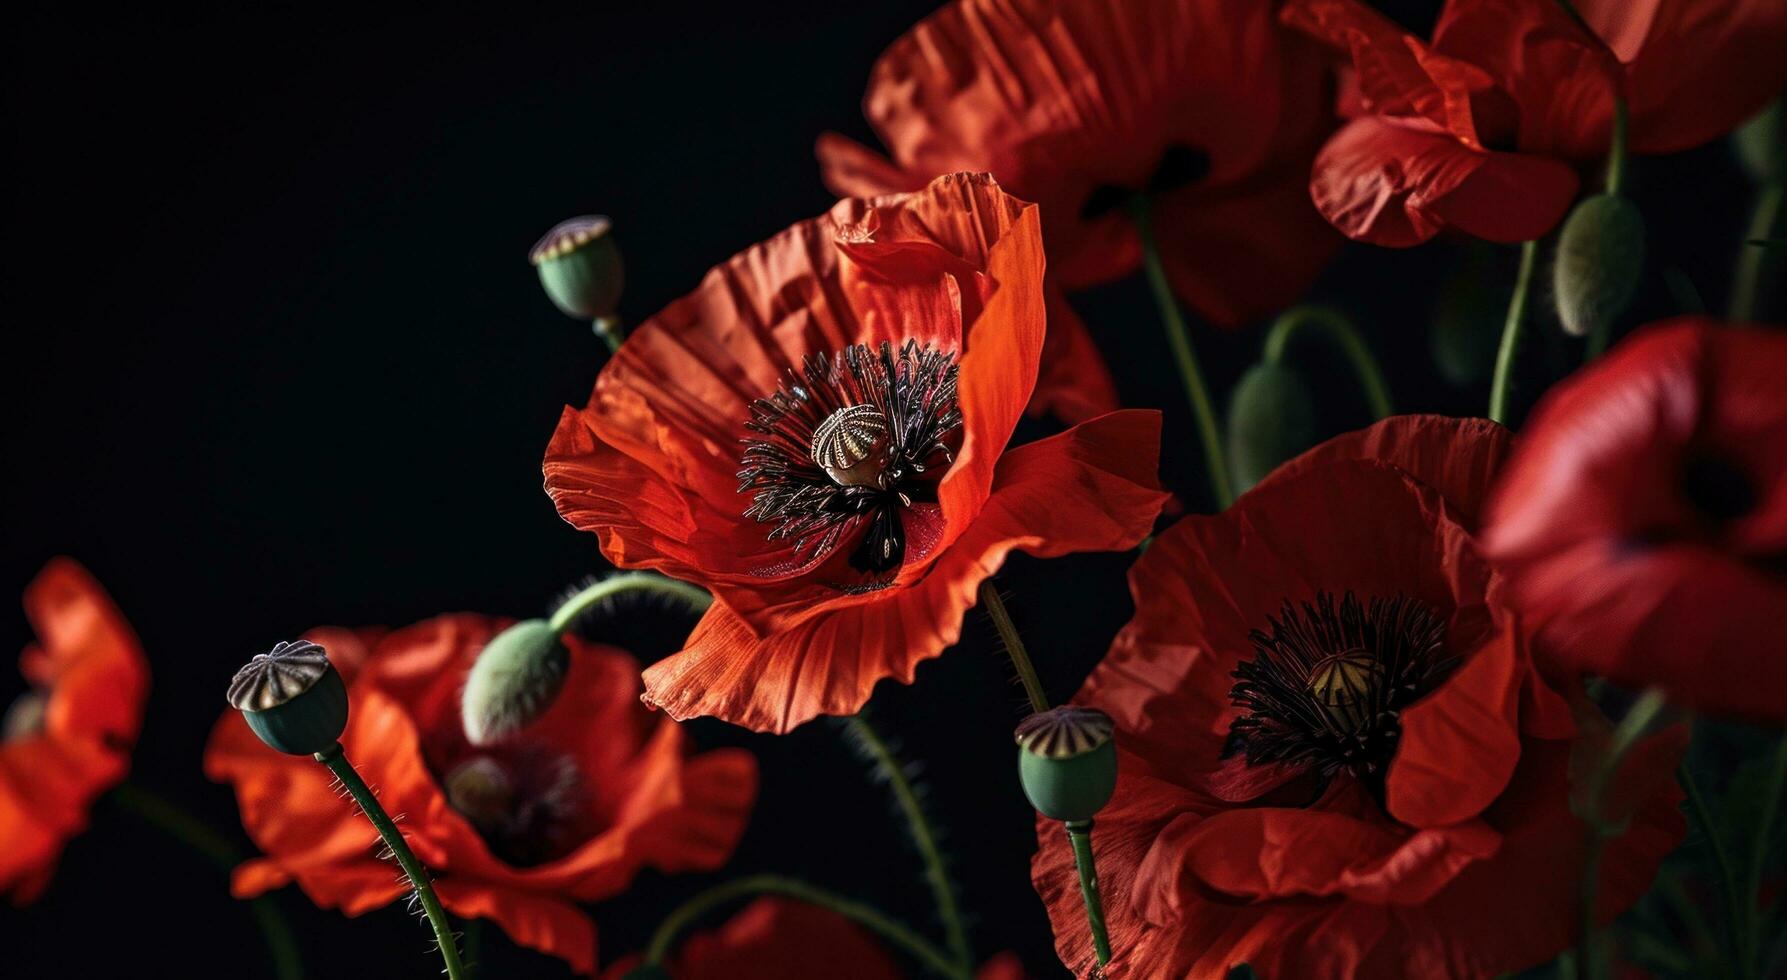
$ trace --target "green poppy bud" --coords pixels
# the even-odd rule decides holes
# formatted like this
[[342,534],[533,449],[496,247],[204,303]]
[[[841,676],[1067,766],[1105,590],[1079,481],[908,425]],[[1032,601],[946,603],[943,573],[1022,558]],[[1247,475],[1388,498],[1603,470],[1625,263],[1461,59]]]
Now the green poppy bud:
[[1313,398],[1301,376],[1288,365],[1262,362],[1246,370],[1231,396],[1228,419],[1228,445],[1236,492],[1245,492],[1278,465],[1314,445],[1316,426]]
[[1636,292],[1644,263],[1644,223],[1636,207],[1623,196],[1602,193],[1583,200],[1573,210],[1563,225],[1553,270],[1559,317],[1565,330],[1573,336],[1583,336],[1604,327],[1625,310]]
[[462,721],[466,736],[474,745],[485,746],[502,741],[541,717],[560,694],[569,663],[569,653],[557,630],[544,620],[535,619],[518,622],[493,638],[480,653],[469,674],[462,695]]
[[530,251],[530,260],[537,270],[542,286],[555,305],[568,316],[588,321],[608,318],[614,316],[624,284],[623,261],[612,232],[610,220],[604,216],[579,216],[562,222],[549,231]]
[[1029,716],[1017,727],[1015,735],[1019,748],[1019,775],[1025,793],[1035,808],[1049,818],[1070,822],[1091,820],[1114,794],[1117,772],[1113,722],[1109,715],[1096,709],[1067,705]]
[[320,645],[307,641],[278,642],[268,653],[256,655],[233,676],[227,695],[229,703],[242,712],[252,731],[271,748],[292,755],[313,755],[336,745],[345,728],[349,710],[346,686]]
[[1733,142],[1740,162],[1756,183],[1770,183],[1787,179],[1787,100],[1777,100],[1733,133]]

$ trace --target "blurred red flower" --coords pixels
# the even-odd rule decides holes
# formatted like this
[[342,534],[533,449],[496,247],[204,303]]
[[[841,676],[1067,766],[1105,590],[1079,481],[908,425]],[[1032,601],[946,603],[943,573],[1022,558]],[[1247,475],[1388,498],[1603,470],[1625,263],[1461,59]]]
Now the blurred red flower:
[[[743,831],[756,793],[756,762],[747,752],[725,749],[690,756],[685,733],[672,720],[655,715],[638,703],[637,663],[622,651],[569,638],[571,665],[562,694],[541,720],[507,743],[481,749],[466,742],[459,714],[459,690],[480,649],[508,622],[469,614],[445,615],[396,632],[320,629],[310,633],[349,683],[350,720],[342,741],[347,754],[400,823],[410,845],[432,873],[441,902],[455,916],[492,919],[517,943],[563,959],[579,972],[593,973],[597,955],[595,926],[575,905],[622,892],[640,869],[707,870],[723,865]],[[378,858],[379,843],[371,826],[333,788],[330,773],[308,758],[280,754],[262,744],[236,711],[228,711],[214,729],[204,758],[208,777],[234,785],[246,831],[267,856],[246,862],[234,873],[233,892],[248,898],[295,881],[316,904],[356,915],[392,902],[406,892],[391,864]]]
[[32,688],[9,708],[0,731],[0,876],[0,891],[22,906],[38,897],[49,883],[64,844],[87,826],[87,812],[95,797],[124,778],[141,724],[149,683],[148,668],[135,635],[101,587],[81,565],[66,557],[52,560],[26,588],[23,607],[40,641],[22,652],[19,667]]
[[1495,493],[1485,536],[1486,548],[1510,578],[1510,600],[1546,647],[1577,670],[1635,686],[1662,685],[1672,698],[1704,709],[1777,722],[1787,721],[1786,648],[1778,622],[1787,607],[1787,339],[1777,331],[1721,326],[1702,318],[1682,318],[1648,328],[1555,388],[1538,407]]
[[918,193],[841,202],[823,217],[803,222],[711,270],[698,289],[638,328],[601,372],[586,408],[565,410],[543,461],[547,488],[566,521],[597,534],[608,560],[702,584],[717,597],[681,651],[645,671],[646,700],[679,718],[705,713],[758,730],[784,732],[819,714],[854,714],[883,677],[910,683],[917,665],[954,643],[979,586],[1014,548],[1041,556],[1129,548],[1147,533],[1165,497],[1157,488],[1158,412],[1118,411],[1017,449],[1005,449],[1034,386],[1043,334],[1043,253],[1036,208],[1010,197],[986,176],[942,176]]
[[[835,911],[779,897],[763,897],[752,902],[715,931],[689,935],[662,966],[671,980],[784,980],[796,977],[847,977],[851,980],[902,980],[909,975],[873,936]],[[992,958],[976,974],[976,980],[1023,980],[1024,972],[1016,957],[1008,953]],[[603,974],[605,980],[622,980],[643,961],[635,954],[619,961]]]
[[1616,94],[1623,93],[1630,109],[1629,152],[1661,155],[1691,148],[1727,132],[1769,103],[1787,82],[1787,6],[1775,0],[1576,0],[1574,6],[1594,32],[1593,37],[1555,0],[1447,0],[1430,43],[1424,43],[1357,0],[1290,0],[1282,19],[1348,52],[1354,69],[1342,103],[1343,114],[1352,117],[1328,142],[1317,158],[1310,189],[1317,207],[1344,235],[1382,245],[1407,246],[1426,241],[1446,225],[1487,240],[1513,243],[1543,236],[1558,223],[1578,193],[1578,167],[1603,160],[1608,153]]
[[[1576,880],[1587,831],[1570,809],[1571,757],[1599,746],[1607,724],[1576,686],[1554,687],[1536,668],[1493,570],[1477,556],[1472,534],[1510,435],[1492,422],[1405,415],[1330,441],[1278,469],[1222,515],[1188,517],[1158,538],[1130,574],[1137,612],[1075,700],[1109,711],[1117,723],[1121,775],[1115,798],[1098,817],[1094,841],[1115,958],[1110,977],[1217,976],[1245,961],[1263,977],[1478,978],[1542,963],[1575,941]],[[1606,920],[1636,900],[1683,831],[1672,767],[1687,739],[1678,726],[1639,744],[1620,788],[1630,828],[1609,844],[1598,910]],[[1081,972],[1093,962],[1070,850],[1060,826],[1044,820],[1032,877],[1051,914],[1062,960]]]
[[[916,189],[941,172],[988,171],[1018,195],[1041,205],[1053,277],[1070,290],[1119,278],[1139,268],[1141,247],[1125,205],[1136,192],[1151,195],[1163,258],[1178,294],[1203,316],[1225,327],[1280,309],[1304,291],[1338,244],[1310,206],[1303,189],[1312,155],[1329,128],[1322,68],[1299,37],[1276,26],[1270,4],[1241,0],[1135,0],[1123,3],[1060,3],[1053,0],[957,0],[922,21],[881,55],[872,72],[864,108],[892,161],[838,134],[822,135],[817,148],[826,183],[836,194],[869,195]],[[1065,302],[1054,301],[1037,398],[1074,420],[1116,407],[1114,392],[1096,349]]]

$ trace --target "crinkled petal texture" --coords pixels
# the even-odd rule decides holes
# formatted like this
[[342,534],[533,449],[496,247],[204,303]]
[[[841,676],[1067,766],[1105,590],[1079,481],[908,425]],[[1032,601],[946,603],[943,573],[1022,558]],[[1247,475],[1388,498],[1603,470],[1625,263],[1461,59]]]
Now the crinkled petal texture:
[[1554,389],[1538,407],[1493,499],[1484,543],[1509,576],[1511,601],[1547,648],[1575,669],[1635,686],[1662,685],[1673,699],[1713,711],[1778,723],[1787,722],[1787,688],[1781,681],[1787,650],[1778,621],[1787,604],[1787,393],[1787,338],[1774,331],[1721,326],[1705,319],[1683,318],[1647,328]]
[[[554,773],[573,773],[553,799],[564,810],[541,834],[554,845],[543,861],[517,865],[498,855],[472,822],[449,803],[442,776],[486,754],[466,744],[458,715],[459,690],[480,649],[508,622],[467,614],[443,616],[384,636],[321,629],[309,635],[348,665],[351,719],[342,741],[346,753],[392,813],[403,813],[406,839],[433,874],[442,903],[455,915],[493,920],[518,943],[563,959],[581,973],[595,971],[596,927],[574,904],[618,895],[643,867],[666,871],[709,870],[724,864],[743,831],[756,793],[756,761],[740,749],[690,755],[685,733],[672,720],[654,716],[637,701],[637,663],[624,652],[567,638],[573,653],[564,691],[544,717],[501,751],[521,759],[551,759]],[[237,868],[232,889],[245,898],[295,881],[315,903],[354,915],[388,904],[404,893],[389,863],[378,860],[379,843],[370,825],[332,791],[330,773],[307,758],[281,755],[260,743],[236,712],[229,712],[213,730],[204,761],[208,777],[233,784],[247,832],[266,855]]]
[[1122,201],[1145,190],[1156,198],[1163,256],[1179,294],[1206,319],[1230,327],[1280,308],[1299,296],[1332,253],[1335,242],[1299,192],[1327,123],[1321,67],[1274,21],[1270,5],[1243,0],[1140,0],[1118,4],[1053,2],[1049,0],[956,0],[921,22],[884,52],[872,73],[864,109],[892,160],[833,134],[821,139],[818,152],[827,185],[838,193],[865,194],[912,188],[937,173],[984,169],[1041,207],[1057,274],[1069,290],[1118,278],[1137,269],[1141,250]]
[[[910,681],[915,666],[954,642],[975,588],[1014,547],[1038,554],[1128,548],[1147,533],[1164,498],[1157,487],[1158,414],[1114,412],[1008,454],[1004,450],[1035,383],[1047,305],[1039,214],[983,176],[950,175],[912,194],[840,202],[827,216],[797,225],[710,272],[700,288],[640,327],[603,370],[587,407],[565,412],[545,455],[546,489],[567,521],[597,535],[605,555],[618,566],[651,568],[710,588],[717,598],[683,651],[648,671],[646,698],[679,717],[707,713],[760,730],[784,731],[819,714],[853,713],[882,677]],[[962,446],[936,488],[937,503],[907,509],[917,527],[900,568],[868,589],[843,577],[849,534],[831,552],[801,557],[745,512],[751,499],[739,490],[740,444],[751,401],[769,395],[804,357],[910,338],[959,354],[958,403],[964,420]]]
[[[672,980],[783,980],[796,977],[849,977],[853,980],[900,980],[909,974],[876,938],[838,912],[795,900],[773,896],[756,899],[715,930],[688,935],[661,966]],[[1003,954],[991,960],[976,973],[976,980],[1023,980],[1023,971],[1013,955]],[[622,980],[643,961],[637,954],[619,960],[603,973],[604,980]]]
[[[1502,584],[1476,553],[1474,530],[1491,479],[1510,449],[1507,431],[1485,421],[1409,415],[1333,440],[1282,466],[1221,516],[1186,518],[1158,538],[1130,574],[1137,613],[1075,700],[1110,712],[1117,724],[1121,774],[1115,798],[1098,816],[1094,841],[1113,949],[1111,978],[1216,977],[1243,961],[1264,976],[1358,978],[1480,978],[1544,962],[1574,941],[1573,892],[1555,887],[1583,860],[1584,825],[1569,810],[1572,748],[1605,727],[1597,718],[1576,719],[1570,699],[1542,678],[1501,599]],[[1230,724],[1239,711],[1228,699],[1236,666],[1254,655],[1248,637],[1288,601],[1306,600],[1320,590],[1418,599],[1445,622],[1444,648],[1460,662],[1438,687],[1408,708],[1380,796],[1342,772],[1303,806],[1266,792],[1293,774],[1276,770],[1250,773],[1246,804],[1226,791],[1245,759],[1223,759]],[[1613,841],[1603,871],[1599,914],[1609,919],[1637,899],[1683,831],[1670,771],[1686,737],[1675,729],[1643,742],[1623,784],[1638,791],[1629,831]],[[1049,910],[1063,961],[1082,975],[1094,963],[1071,854],[1057,826],[1040,819],[1032,879]]]
[[95,797],[125,777],[141,722],[150,679],[138,639],[104,591],[85,569],[69,558],[56,558],[27,586],[23,605],[39,641],[21,654],[21,671],[34,690],[27,695],[42,712],[41,717],[0,739],[0,864],[0,892],[19,905],[35,900],[49,883],[64,844],[86,827],[88,810]]

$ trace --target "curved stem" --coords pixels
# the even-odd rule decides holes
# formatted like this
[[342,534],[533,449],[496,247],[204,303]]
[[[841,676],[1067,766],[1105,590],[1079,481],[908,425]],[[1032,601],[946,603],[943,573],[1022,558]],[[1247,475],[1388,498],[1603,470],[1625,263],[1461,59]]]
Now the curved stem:
[[604,601],[627,592],[642,591],[652,592],[688,606],[692,612],[702,612],[711,604],[712,598],[707,592],[696,586],[660,575],[646,572],[629,572],[609,576],[588,586],[560,606],[549,620],[550,628],[562,634],[580,617],[590,609]]
[[1392,414],[1392,405],[1386,381],[1377,360],[1351,320],[1334,309],[1313,305],[1293,307],[1281,315],[1269,330],[1265,341],[1264,358],[1268,363],[1279,364],[1297,331],[1306,325],[1320,330],[1351,362],[1375,418],[1382,419]]
[[1130,211],[1141,242],[1145,275],[1159,309],[1172,352],[1195,417],[1215,501],[1220,509],[1225,509],[1233,502],[1233,490],[1216,412],[1196,357],[1189,331],[1180,311],[1160,258],[1154,235],[1148,199],[1142,195],[1131,200]]
[[1744,959],[1740,965],[1740,975],[1751,980],[1759,975],[1761,967],[1759,949],[1762,932],[1762,910],[1760,906],[1760,887],[1772,831],[1781,803],[1784,785],[1787,781],[1787,735],[1783,735],[1776,747],[1761,809],[1751,844],[1751,851],[1743,886],[1743,926],[1745,941],[1742,946]]
[[904,951],[933,972],[950,977],[967,977],[967,972],[953,964],[944,954],[913,930],[872,906],[849,899],[797,879],[773,874],[759,874],[733,880],[701,892],[670,913],[655,932],[645,952],[645,962],[654,965],[662,964],[677,936],[700,917],[717,907],[742,898],[764,894],[781,895],[834,911],[876,933]]
[[1524,323],[1528,296],[1537,258],[1538,243],[1536,239],[1523,242],[1519,269],[1507,312],[1495,366],[1488,408],[1488,418],[1505,425],[1507,420],[1509,385]]
[[894,752],[867,721],[859,715],[847,718],[847,724],[877,764],[888,781],[926,866],[925,877],[930,886],[951,955],[965,973],[973,969],[973,957],[952,881],[949,876],[936,835],[912,785]]
[[611,355],[618,352],[626,334],[622,321],[617,317],[597,317],[592,323],[592,331],[605,342],[609,349]]
[[1713,819],[1699,784],[1684,761],[1678,766],[1677,775],[1686,795],[1690,817],[1707,843],[1721,890],[1732,956],[1736,962],[1744,962],[1744,932],[1743,905],[1739,895],[1739,885],[1730,856],[1722,835]]
[[1740,323],[1754,320],[1756,313],[1756,300],[1769,247],[1780,248],[1780,243],[1771,241],[1773,230],[1782,209],[1784,195],[1787,191],[1787,183],[1777,180],[1766,185],[1759,191],[1745,239],[1739,254],[1727,319]]
[[445,965],[445,971],[450,980],[463,980],[465,975],[454,934],[425,869],[375,795],[345,756],[341,745],[337,743],[314,756],[317,761],[328,767],[347,789],[395,857],[418,896],[435,935],[436,943]]
[[1108,963],[1112,955],[1103,911],[1091,841],[1093,821],[1067,821],[1065,825],[1072,846],[1088,923],[1098,964],[1102,966]]
[[1607,821],[1601,811],[1611,784],[1615,781],[1624,758],[1665,706],[1665,698],[1660,690],[1650,689],[1639,697],[1612,733],[1604,755],[1588,778],[1585,817],[1589,830],[1579,892],[1579,918],[1580,932],[1576,964],[1578,977],[1582,980],[1598,980],[1607,974],[1596,915],[1600,865],[1608,840],[1621,832],[1617,824]]
[[979,599],[993,620],[1002,642],[1029,699],[1033,713],[1041,713],[1049,709],[1049,702],[1020,635],[991,579],[985,579],[979,587]]
[[1629,112],[1627,104],[1623,97],[1616,96],[1614,102],[1614,117],[1605,177],[1606,193],[1622,195],[1625,181]]
[[[245,859],[226,839],[200,820],[175,804],[152,792],[130,783],[121,783],[110,792],[110,797],[118,806],[209,860],[227,876]],[[249,905],[268,950],[276,976],[282,980],[299,980],[304,974],[299,945],[290,925],[270,895],[263,895],[249,901]]]

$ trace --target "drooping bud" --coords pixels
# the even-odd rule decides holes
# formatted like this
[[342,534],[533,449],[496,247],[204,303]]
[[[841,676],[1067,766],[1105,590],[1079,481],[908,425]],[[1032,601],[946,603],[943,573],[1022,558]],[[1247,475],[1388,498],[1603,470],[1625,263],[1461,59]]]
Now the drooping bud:
[[269,652],[256,655],[233,676],[227,695],[229,703],[242,712],[247,723],[263,742],[281,752],[297,755],[313,755],[335,745],[345,729],[349,710],[346,686],[330,662],[324,648],[314,642],[302,641],[277,643]]
[[1316,430],[1314,401],[1302,377],[1293,368],[1280,363],[1261,362],[1246,370],[1231,396],[1228,418],[1228,445],[1235,491],[1245,492],[1283,462],[1314,445]]
[[1733,141],[1739,160],[1748,174],[1759,184],[1763,184],[1787,180],[1787,99],[1777,100],[1734,132]]
[[611,222],[607,217],[591,215],[571,218],[552,228],[530,251],[530,260],[537,270],[542,286],[555,305],[568,316],[588,321],[614,316],[624,285],[624,272],[621,254],[614,239]]
[[474,745],[485,746],[500,742],[538,719],[554,702],[562,688],[570,656],[556,629],[543,619],[520,621],[494,637],[479,655],[470,672],[462,694],[462,722],[466,736]]
[[1566,332],[1581,337],[1610,324],[1627,307],[1636,292],[1643,268],[1645,249],[1643,220],[1635,205],[1621,195],[1598,194],[1580,202],[1565,221],[1559,240],[1553,272],[1559,317]]
[[1017,728],[1014,735],[1019,746],[1019,775],[1025,794],[1037,810],[1050,818],[1069,822],[1090,820],[1110,799],[1115,790],[1117,770],[1113,722],[1109,715],[1097,709],[1067,705],[1027,717]]

